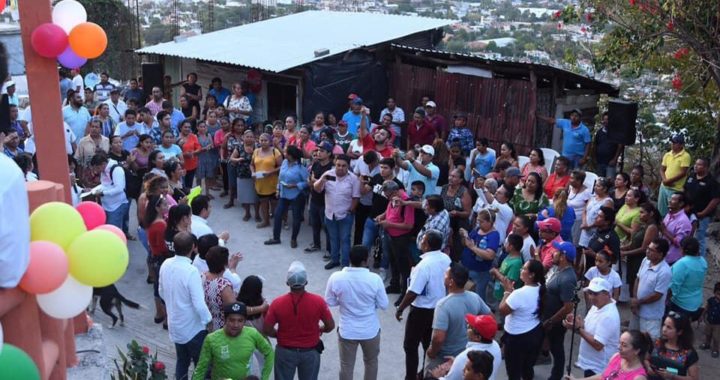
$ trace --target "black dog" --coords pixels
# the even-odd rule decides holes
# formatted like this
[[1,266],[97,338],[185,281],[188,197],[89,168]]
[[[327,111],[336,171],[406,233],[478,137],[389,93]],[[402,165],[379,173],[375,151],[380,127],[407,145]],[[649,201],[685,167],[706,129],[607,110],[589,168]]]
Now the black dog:
[[140,308],[139,304],[128,299],[121,295],[115,285],[109,285],[109,286],[98,288],[93,288],[93,298],[92,305],[90,308],[90,313],[94,313],[98,299],[99,299],[101,308],[103,312],[112,318],[112,325],[108,328],[114,328],[119,318],[112,312],[113,305],[117,310],[119,315],[120,325],[124,325],[124,316],[122,312],[122,304],[134,309]]

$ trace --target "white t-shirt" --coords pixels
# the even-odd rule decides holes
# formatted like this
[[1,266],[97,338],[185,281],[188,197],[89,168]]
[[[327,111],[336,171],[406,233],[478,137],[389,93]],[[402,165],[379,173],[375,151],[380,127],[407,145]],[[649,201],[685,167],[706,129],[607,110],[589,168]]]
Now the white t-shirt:
[[537,247],[536,243],[530,235],[528,235],[528,236],[524,238],[522,247],[521,252],[523,258],[523,262],[526,262],[532,259],[531,248],[533,248]]
[[515,335],[523,334],[533,329],[540,323],[539,314],[536,314],[538,307],[538,301],[540,286],[524,286],[519,289],[513,291],[508,297],[506,301],[507,305],[514,311],[506,316],[505,321],[504,328],[506,332]]
[[[31,154],[36,154],[35,136],[33,130],[33,124],[32,119],[31,108],[29,105],[19,116],[18,120],[27,122],[27,126],[29,131],[32,135],[25,143],[25,152]],[[72,142],[76,140],[76,137],[69,125],[63,121],[64,127],[64,132],[66,152],[69,155],[73,154]]]
[[491,208],[497,210],[495,222],[494,227],[498,232],[500,236],[500,241],[504,241],[507,234],[508,227],[512,221],[514,215],[511,207],[507,204],[500,204],[496,199],[492,201]]
[[454,358],[453,363],[447,375],[439,379],[442,380],[462,380],[463,376],[464,368],[467,362],[467,354],[471,351],[486,351],[493,356],[493,370],[491,375],[487,380],[494,380],[502,363],[502,353],[499,345],[495,340],[492,343],[468,342],[466,349],[459,354]]
[[599,310],[596,306],[592,306],[585,319],[585,324],[584,328],[586,332],[593,336],[595,340],[603,344],[603,350],[597,351],[588,343],[582,338],[580,344],[577,365],[584,370],[590,370],[596,373],[602,373],[606,367],[611,357],[619,351],[620,327],[620,317],[615,303],[611,302]]
[[0,288],[13,288],[17,286],[29,264],[30,254],[30,237],[29,204],[25,180],[22,172],[15,162],[4,154],[0,154],[0,179],[0,201],[3,211],[0,215]]
[[[72,89],[81,95],[81,96],[84,101],[84,90],[85,86],[84,85],[84,81],[82,76],[79,74],[72,78],[72,81],[73,85]],[[79,86],[79,91],[78,89]]]
[[575,212],[576,220],[581,220],[583,211],[585,210],[586,205],[588,201],[592,196],[592,192],[590,188],[586,188],[579,193],[575,193],[573,188],[574,187],[570,186],[570,190],[568,195],[567,206],[572,208]]
[[592,266],[585,274],[585,278],[589,281],[596,277],[602,278],[609,282],[613,289],[622,288],[622,281],[619,275],[615,270],[611,269],[607,275],[603,275],[596,266]]

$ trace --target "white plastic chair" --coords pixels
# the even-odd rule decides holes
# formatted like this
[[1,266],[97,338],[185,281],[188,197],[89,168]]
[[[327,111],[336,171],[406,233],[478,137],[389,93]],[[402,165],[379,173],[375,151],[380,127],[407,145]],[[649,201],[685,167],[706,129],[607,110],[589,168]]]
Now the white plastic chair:
[[525,156],[518,156],[518,164],[521,169],[525,166],[524,165],[530,161],[529,157]]
[[556,158],[560,156],[560,153],[552,149],[548,148],[541,148],[539,149],[543,152],[545,163],[545,167],[548,173],[552,173],[554,170],[554,162]]
[[594,193],[594,186],[598,178],[599,178],[598,175],[592,172],[586,170],[585,175],[585,179],[583,185],[587,188],[591,189],[591,193]]

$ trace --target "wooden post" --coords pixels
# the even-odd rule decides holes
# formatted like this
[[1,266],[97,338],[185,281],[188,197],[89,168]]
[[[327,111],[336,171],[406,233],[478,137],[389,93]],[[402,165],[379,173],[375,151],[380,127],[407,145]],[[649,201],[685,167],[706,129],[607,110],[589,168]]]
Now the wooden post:
[[29,93],[32,107],[33,132],[37,149],[38,168],[43,179],[63,185],[64,191],[64,201],[71,202],[70,192],[69,171],[65,142],[61,104],[58,69],[56,60],[42,57],[35,52],[31,45],[31,34],[36,27],[47,22],[52,22],[51,14],[52,10],[50,0],[18,1],[21,23],[20,23]]

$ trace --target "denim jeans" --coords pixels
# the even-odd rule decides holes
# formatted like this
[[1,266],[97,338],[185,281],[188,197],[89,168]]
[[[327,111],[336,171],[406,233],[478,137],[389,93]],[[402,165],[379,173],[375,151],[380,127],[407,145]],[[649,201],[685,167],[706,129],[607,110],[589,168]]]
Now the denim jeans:
[[559,323],[554,323],[548,332],[546,331],[550,347],[550,351],[552,355],[552,365],[551,374],[548,380],[559,380],[563,378],[563,374],[565,367],[565,351],[564,338],[567,330]]
[[274,376],[276,380],[293,380],[297,370],[298,380],[314,380],[318,378],[321,358],[320,354],[316,349],[304,350],[289,349],[278,345],[275,350]]
[[282,219],[289,207],[292,211],[292,231],[291,240],[296,240],[301,224],[301,220],[303,211],[302,206],[302,199],[300,195],[293,199],[279,198],[277,204],[276,208],[273,214],[273,238],[279,240],[282,226]]
[[370,249],[371,249],[378,235],[381,237],[382,253],[380,266],[387,270],[389,267],[390,245],[390,238],[381,227],[377,225],[373,218],[368,217],[365,222],[363,232],[362,245]]
[[700,249],[699,254],[701,257],[705,257],[707,248],[706,243],[706,236],[707,230],[711,221],[711,217],[709,216],[698,220],[698,228],[695,234],[695,238],[698,240]]
[[490,272],[488,271],[479,272],[470,270],[469,275],[470,279],[475,283],[475,288],[474,290],[485,302],[487,290],[487,286],[491,278]]
[[129,212],[129,201],[117,207],[114,211],[106,211],[106,223],[116,226],[122,230],[127,233],[128,229],[126,220],[126,216]]
[[325,218],[324,213],[324,206],[316,204],[311,201],[309,208],[309,219],[312,229],[312,239],[313,244],[319,248],[321,248],[321,231],[324,230],[326,237],[326,248],[329,253],[330,249],[330,237],[329,233],[327,229],[324,225]]
[[595,173],[600,177],[610,178],[614,178],[615,177],[617,172],[616,167],[615,165],[603,164],[598,163],[597,165],[596,163],[596,168]]
[[661,216],[663,219],[668,212],[668,204],[670,199],[672,195],[676,190],[669,188],[664,185],[660,185],[658,196],[657,208]]
[[175,343],[175,346],[177,355],[175,380],[186,380],[190,378],[188,375],[190,363],[191,359],[195,366],[197,365],[201,350],[204,340],[207,335],[207,330],[200,330],[191,340],[186,343],[182,344]]
[[348,213],[343,219],[333,219],[325,218],[326,225],[330,236],[331,258],[331,262],[345,266],[349,266],[349,256],[351,236],[351,232],[353,223],[354,215]]
[[197,169],[193,169],[193,170],[186,171],[186,173],[184,177],[183,178],[183,186],[186,188],[190,189],[193,187],[196,170]]

